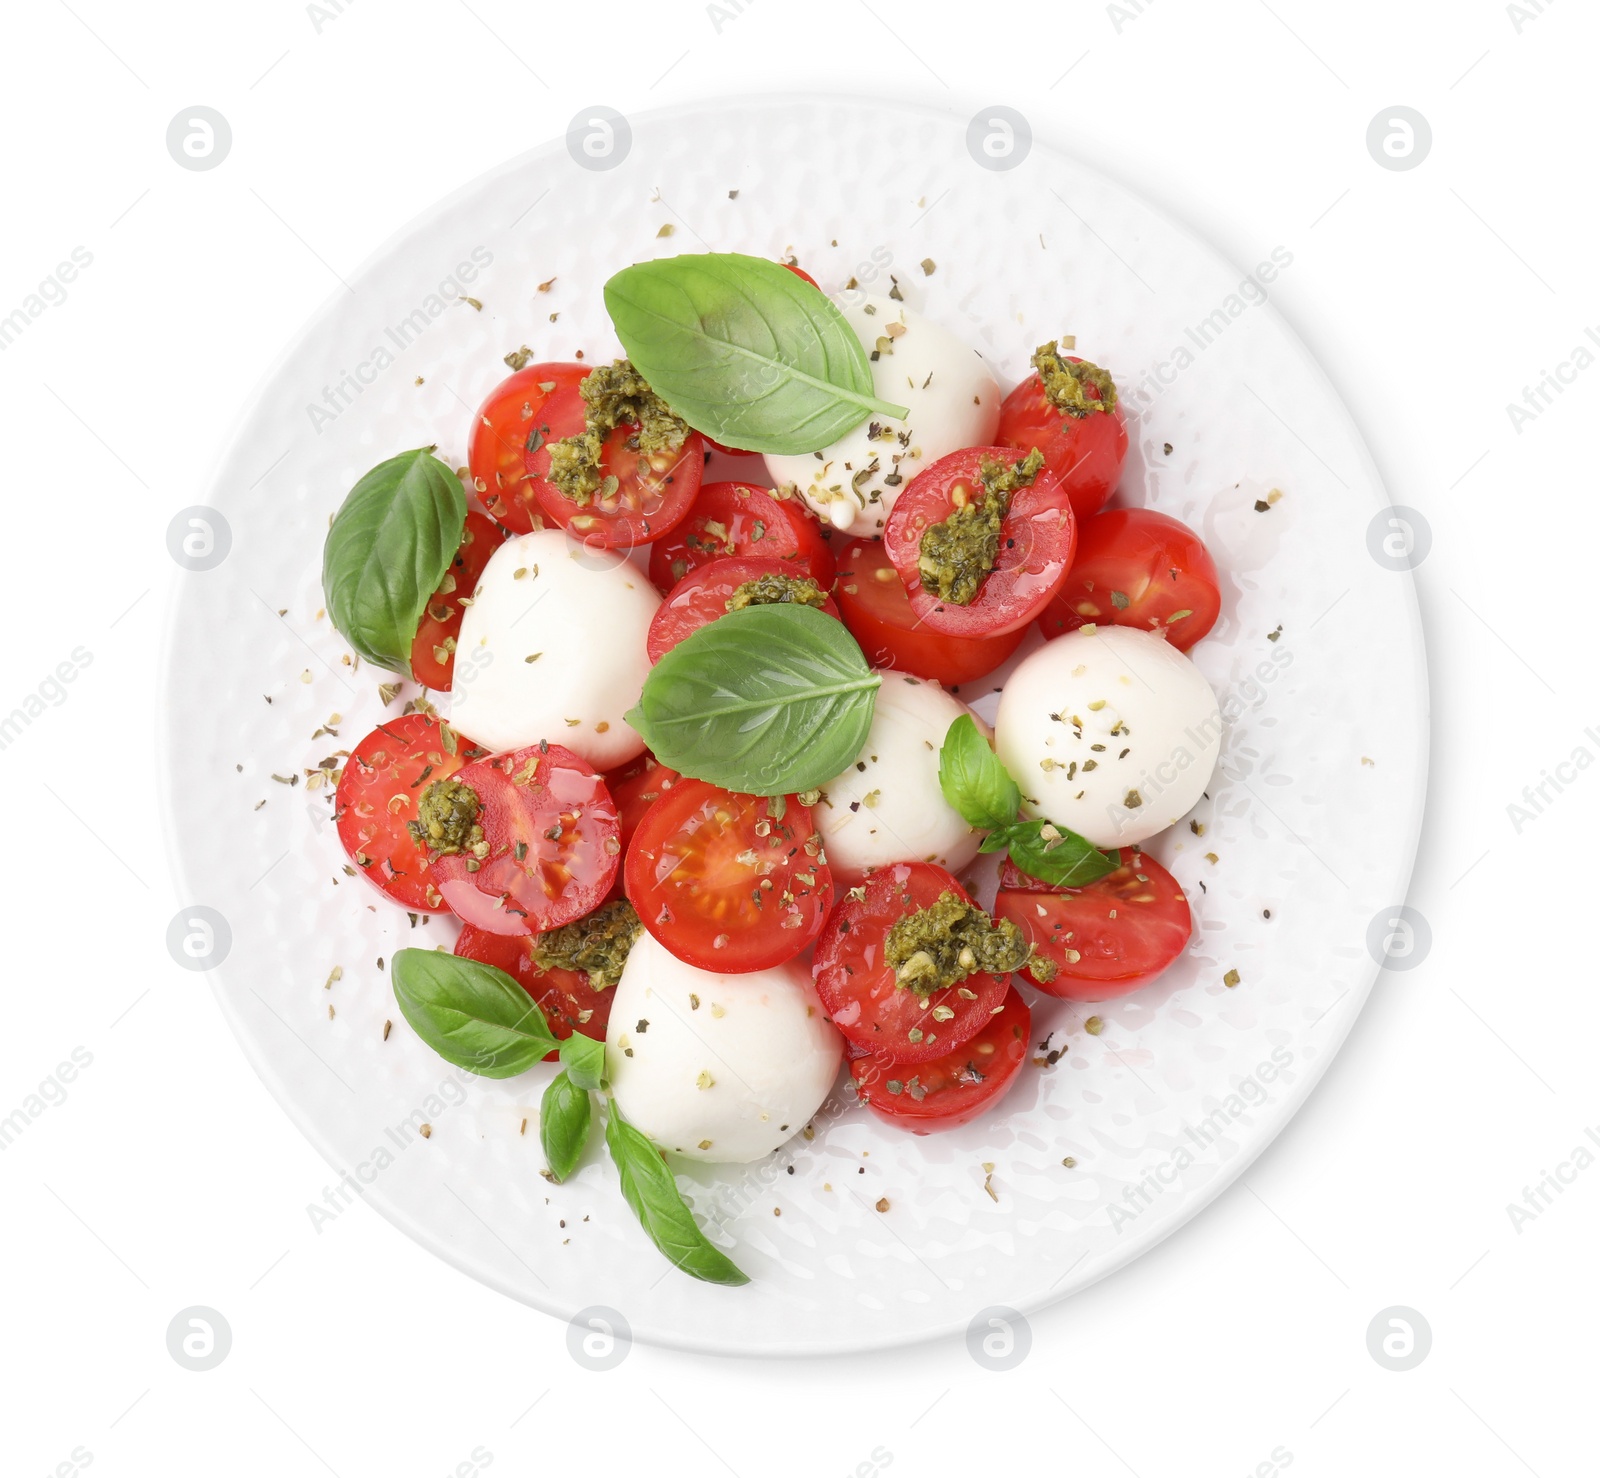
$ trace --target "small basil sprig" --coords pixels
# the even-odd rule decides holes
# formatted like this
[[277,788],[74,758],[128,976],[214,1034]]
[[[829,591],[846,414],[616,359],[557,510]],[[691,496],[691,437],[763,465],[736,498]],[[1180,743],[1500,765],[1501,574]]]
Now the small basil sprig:
[[619,1173],[623,1195],[657,1248],[682,1271],[698,1279],[727,1286],[741,1286],[750,1280],[727,1256],[707,1240],[694,1219],[659,1148],[625,1118],[613,1098],[607,1109],[606,1144]]
[[394,954],[390,967],[392,989],[402,1014],[421,1039],[447,1061],[490,1079],[509,1078],[527,1070],[558,1046],[541,1009],[512,977],[491,965],[437,951],[409,947]]
[[552,1178],[559,1183],[567,1178],[580,1160],[592,1126],[591,1092],[602,1089],[605,1060],[605,1043],[576,1032],[561,1042],[559,1056],[564,1068],[551,1082],[541,1100],[540,1137]]
[[426,604],[440,585],[462,541],[467,509],[463,486],[451,471],[426,448],[406,452],[374,467],[350,491],[333,520],[324,545],[323,588],[328,618],[361,657],[384,669],[411,677],[410,654]]
[[1022,792],[970,716],[964,714],[952,722],[940,751],[940,788],[947,801],[970,825],[989,831],[979,850],[986,853],[1007,851],[1018,868],[1039,881],[1055,887],[1082,887],[1111,873],[1120,863],[1076,833],[1040,819],[1018,820]]
[[678,416],[724,445],[763,453],[802,454],[824,448],[872,415],[904,420],[909,409],[877,398],[868,354],[854,330],[830,299],[777,262],[740,254],[685,254],[631,266],[614,275],[603,288],[606,307],[631,362]]
[[689,776],[744,794],[772,796],[816,790],[853,764],[867,738],[881,681],[842,622],[803,605],[754,605],[718,618],[674,647],[650,670],[638,706],[625,716],[661,763]]

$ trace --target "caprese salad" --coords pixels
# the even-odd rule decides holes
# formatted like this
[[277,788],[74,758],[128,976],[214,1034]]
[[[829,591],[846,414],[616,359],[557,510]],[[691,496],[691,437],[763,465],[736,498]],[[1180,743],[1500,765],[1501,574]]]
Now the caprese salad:
[[[402,949],[389,966],[399,1012],[449,1062],[500,1079],[555,1060],[539,1123],[549,1179],[564,1180],[581,1160],[599,1106],[625,1197],[659,1248],[689,1275],[727,1284],[747,1280],[699,1228],[676,1187],[671,1159],[751,1163],[804,1129],[838,1084],[868,1112],[919,1134],[961,1125],[998,1104],[1032,1058],[1030,999],[1108,1000],[1150,982],[1186,950],[1189,900],[1142,844],[1185,817],[1206,789],[1222,735],[1217,701],[1186,653],[1218,619],[1217,571],[1198,536],[1170,517],[1138,508],[1109,509],[1129,443],[1115,381],[1060,336],[1035,350],[1031,375],[1005,395],[982,356],[906,306],[901,294],[826,293],[792,264],[706,253],[627,266],[605,285],[605,304],[627,356],[609,364],[529,362],[525,351],[472,419],[466,467],[452,469],[429,448],[400,452],[357,482],[329,526],[322,569],[327,612],[358,658],[448,697],[448,713],[422,693],[344,754],[333,807],[348,863],[400,908],[459,920],[454,951]],[[992,730],[954,693],[990,673],[1001,693]],[[972,873],[984,853],[1000,860],[994,905],[981,907]],[[713,450],[748,457],[739,479],[703,480]]]

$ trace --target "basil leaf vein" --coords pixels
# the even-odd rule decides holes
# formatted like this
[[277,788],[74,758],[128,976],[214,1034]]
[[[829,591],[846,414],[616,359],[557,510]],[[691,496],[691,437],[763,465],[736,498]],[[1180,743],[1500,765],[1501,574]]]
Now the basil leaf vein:
[[525,1071],[558,1047],[541,1009],[513,978],[497,968],[476,961],[432,950],[408,948],[395,953],[390,964],[391,986],[402,1014],[421,1039],[447,1061],[485,1077],[507,1078]]
[[439,586],[462,541],[467,505],[459,479],[426,448],[401,453],[373,468],[352,488],[335,516],[324,544],[323,587],[326,608],[331,622],[362,658],[384,669],[411,677],[410,652],[427,602]]
[[539,1122],[541,1142],[551,1176],[558,1182],[565,1181],[576,1167],[586,1145],[592,1122],[592,1105],[589,1091],[575,1083],[568,1072],[563,1071],[552,1080],[542,1097]]
[[731,447],[770,453],[807,453],[827,446],[872,415],[904,420],[909,409],[877,398],[868,354],[855,331],[832,301],[778,263],[732,252],[681,255],[626,267],[605,283],[605,305],[631,362],[673,411],[696,429]]
[[939,783],[945,799],[971,826],[995,833],[1015,822],[1022,802],[1020,790],[970,715],[964,714],[951,723],[941,748],[939,759]]
[[729,1258],[705,1238],[678,1189],[675,1178],[656,1145],[626,1119],[613,1099],[607,1108],[606,1144],[618,1171],[624,1197],[657,1248],[682,1271],[699,1280],[737,1287],[750,1280]]
[[626,716],[660,762],[682,773],[742,793],[768,796],[817,789],[852,765],[868,739],[880,680],[843,624],[811,608],[793,605],[767,605],[729,613],[697,631],[664,656],[647,677],[638,706]]

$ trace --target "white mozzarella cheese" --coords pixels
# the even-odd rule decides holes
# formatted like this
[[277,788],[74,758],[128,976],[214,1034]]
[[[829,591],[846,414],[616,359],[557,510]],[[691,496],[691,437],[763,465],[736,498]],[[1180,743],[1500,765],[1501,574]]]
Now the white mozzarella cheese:
[[642,571],[619,555],[587,549],[558,530],[542,530],[510,539],[493,554],[462,617],[451,700],[451,724],[473,741],[497,752],[543,741],[564,745],[599,770],[611,769],[641,754],[645,744],[623,717],[637,702],[650,667],[644,638],[661,599]]
[[854,880],[872,868],[898,862],[929,861],[956,872],[976,857],[981,838],[945,800],[939,782],[939,752],[951,723],[970,710],[936,683],[885,670],[868,739],[855,763],[823,788],[823,795],[813,812],[834,876]]
[[607,1041],[607,1078],[626,1118],[663,1148],[690,1159],[718,1163],[747,1163],[765,1157],[804,1127],[825,1099],[836,1078],[842,1049],[840,1036],[826,1018],[803,961],[739,975],[707,972],[679,960],[646,932],[634,944],[615,992]]
[[775,486],[793,486],[819,517],[855,537],[879,535],[900,490],[925,466],[958,449],[991,445],[998,425],[1001,396],[997,382],[981,356],[950,333],[892,299],[848,291],[834,299],[867,350],[879,354],[871,366],[876,397],[910,409],[906,420],[871,417],[818,454],[769,455],[764,459]]
[[1048,642],[1023,661],[1005,684],[995,722],[996,750],[1024,793],[1026,812],[1075,831],[1099,847],[1129,846],[1149,838],[1180,820],[1200,799],[1211,778],[1220,748],[1222,721],[1216,697],[1193,663],[1158,635],[1122,626],[1086,627]]

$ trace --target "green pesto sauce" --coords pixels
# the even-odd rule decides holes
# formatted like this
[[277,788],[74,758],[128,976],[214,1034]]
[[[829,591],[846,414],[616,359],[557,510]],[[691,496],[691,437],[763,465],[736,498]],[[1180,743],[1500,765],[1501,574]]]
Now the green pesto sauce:
[[604,497],[616,491],[617,478],[600,473],[600,458],[608,436],[621,425],[637,426],[627,445],[648,457],[677,453],[690,433],[686,423],[673,414],[626,359],[593,369],[580,385],[580,393],[585,403],[585,430],[577,435],[549,443],[550,463],[548,478],[562,494],[581,506],[587,506],[597,493]]
[[884,943],[884,963],[895,971],[898,984],[925,996],[947,988],[976,973],[1005,975],[1029,966],[1033,951],[1016,924],[1007,919],[994,924],[980,909],[953,892],[946,892],[931,906],[900,918],[889,930]]
[[415,841],[436,856],[466,853],[479,862],[488,855],[489,847],[478,819],[481,809],[480,799],[470,787],[452,777],[430,784],[422,793],[418,808],[418,818],[407,823],[407,830]]
[[1003,522],[1015,492],[1031,484],[1044,465],[1043,453],[1036,447],[1026,457],[1013,465],[986,458],[980,464],[981,494],[966,501],[943,520],[927,528],[919,545],[918,569],[923,588],[946,604],[965,606],[975,601],[983,580],[993,571],[998,559]]
[[[1088,361],[1073,362],[1058,354],[1056,342],[1039,346],[1030,362],[1039,374],[1046,397],[1061,413],[1082,419],[1095,412],[1110,413],[1117,404],[1118,394],[1113,378],[1107,371]],[[1087,393],[1089,385],[1098,393],[1098,398]]]
[[630,950],[643,928],[633,905],[623,898],[604,905],[586,917],[537,937],[532,948],[533,958],[542,969],[558,968],[586,974],[591,987],[598,991],[614,986],[620,978]]
[[805,577],[792,577],[780,574],[765,574],[737,586],[727,602],[727,610],[731,612],[744,609],[750,606],[792,603],[823,609],[828,598],[816,581]]

